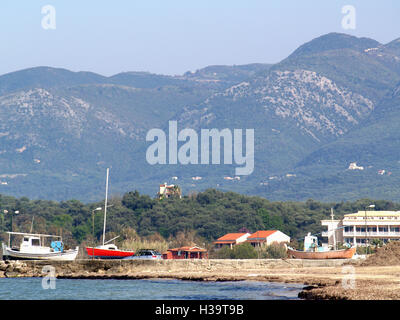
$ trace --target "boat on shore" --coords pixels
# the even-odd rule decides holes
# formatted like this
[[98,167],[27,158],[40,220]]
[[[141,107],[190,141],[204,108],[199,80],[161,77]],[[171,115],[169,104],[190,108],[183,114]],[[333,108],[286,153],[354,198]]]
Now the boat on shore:
[[326,247],[318,247],[318,238],[309,234],[304,238],[304,251],[296,250],[290,247],[287,247],[287,252],[289,257],[299,259],[351,259],[356,251],[356,247],[352,247],[345,249],[335,250],[330,250]]
[[103,236],[102,245],[94,247],[86,247],[86,251],[89,257],[99,259],[121,259],[132,256],[136,253],[134,251],[122,250],[118,249],[118,248],[115,244],[109,243],[119,237],[119,236],[105,242],[106,218],[107,210],[108,190],[109,172],[109,168],[107,168],[106,179],[106,190],[104,210],[104,217]]
[[[64,250],[64,245],[60,236],[40,234],[13,232],[7,232],[9,235],[8,245],[2,243],[3,260],[40,260],[63,261],[72,261],[76,259],[79,249],[78,245],[75,249]],[[11,246],[11,235],[23,236],[19,247]],[[43,245],[44,241],[44,238],[56,238],[56,241],[52,241],[50,247]]]
[[356,249],[355,247],[351,248],[339,250],[333,250],[318,252],[319,251],[313,252],[301,251],[288,247],[288,253],[289,257],[292,257],[298,259],[351,259],[355,253]]
[[103,245],[95,247],[86,247],[86,251],[89,256],[93,258],[100,259],[120,259],[133,256],[135,253],[134,251],[130,251],[122,250],[118,249],[116,245],[112,244],[105,244],[103,247]]

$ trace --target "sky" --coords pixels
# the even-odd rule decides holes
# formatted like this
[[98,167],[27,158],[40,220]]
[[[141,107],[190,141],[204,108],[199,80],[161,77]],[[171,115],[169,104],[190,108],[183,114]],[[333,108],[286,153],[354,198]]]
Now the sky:
[[[0,5],[0,47],[1,55],[0,74],[38,66],[60,67],[75,71],[91,71],[107,76],[128,71],[146,71],[159,74],[178,75],[210,65],[235,65],[253,63],[275,63],[285,58],[299,46],[321,35],[331,32],[347,33],[359,37],[370,37],[384,44],[400,37],[400,0],[348,0],[344,1],[322,0],[252,0],[241,1],[231,0],[130,0],[98,1],[90,0],[81,1],[71,0],[1,0]],[[348,13],[342,13],[342,8],[350,4],[355,10],[355,29],[343,29],[342,20]],[[43,20],[48,23],[48,11],[42,13],[42,7],[50,5],[55,9],[55,28],[43,28]]]

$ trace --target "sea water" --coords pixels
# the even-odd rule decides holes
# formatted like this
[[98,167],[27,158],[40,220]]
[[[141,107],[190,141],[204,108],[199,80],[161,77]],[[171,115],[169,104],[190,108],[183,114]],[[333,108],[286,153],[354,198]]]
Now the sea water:
[[60,299],[73,300],[195,300],[296,300],[304,285],[300,284],[293,284],[266,282],[251,281],[205,282],[164,279],[124,280],[108,279],[55,279],[54,286],[42,285],[43,278],[0,278],[0,300],[56,300]]

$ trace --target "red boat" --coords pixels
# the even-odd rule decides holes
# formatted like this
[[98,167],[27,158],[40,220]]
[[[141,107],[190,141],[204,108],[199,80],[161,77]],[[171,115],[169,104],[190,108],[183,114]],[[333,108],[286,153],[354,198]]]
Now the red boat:
[[[106,180],[106,192],[104,210],[104,219],[103,236],[103,240],[102,245],[95,247],[86,247],[87,254],[92,258],[103,259],[122,259],[126,257],[133,256],[136,252],[132,251],[119,250],[115,244],[106,244],[112,241],[120,236],[115,237],[112,239],[105,242],[106,220],[107,207],[108,191],[109,169],[107,167]],[[103,209],[100,207],[92,210],[92,215],[94,212]],[[93,217],[93,231],[94,229],[94,215]]]
[[127,257],[132,256],[136,253],[134,251],[130,251],[120,250],[113,244],[109,244],[109,245],[100,246],[96,247],[86,247],[87,254],[91,257],[99,259],[121,259]]

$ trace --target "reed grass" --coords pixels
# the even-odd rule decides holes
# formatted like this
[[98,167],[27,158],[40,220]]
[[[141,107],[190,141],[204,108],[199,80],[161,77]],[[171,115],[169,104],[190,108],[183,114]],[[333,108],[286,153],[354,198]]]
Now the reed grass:
[[158,241],[142,239],[127,239],[123,241],[121,246],[123,249],[137,251],[140,249],[153,249],[161,253],[165,252],[168,248],[168,244],[165,240],[163,241]]
[[162,236],[157,233],[147,237],[140,237],[134,229],[130,228],[125,228],[122,233],[124,240],[120,244],[121,249],[136,251],[140,249],[153,249],[161,253],[165,252],[169,248],[168,243]]

